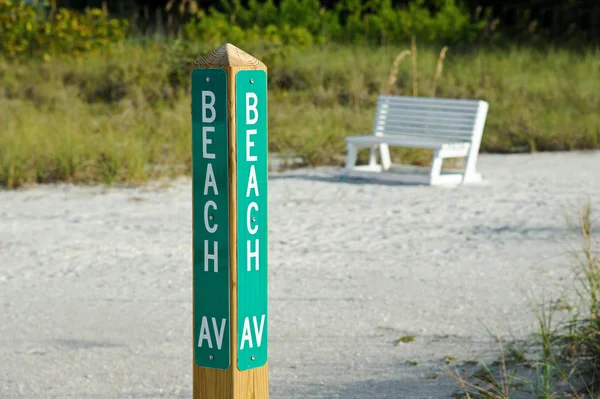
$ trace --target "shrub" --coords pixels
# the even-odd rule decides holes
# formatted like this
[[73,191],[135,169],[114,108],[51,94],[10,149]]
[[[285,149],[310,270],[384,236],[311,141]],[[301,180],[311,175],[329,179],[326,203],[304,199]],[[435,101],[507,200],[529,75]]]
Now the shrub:
[[473,23],[467,9],[458,4],[456,0],[439,0],[436,12],[432,12],[426,5],[424,0],[415,0],[403,8],[394,7],[392,0],[373,0],[366,2],[354,0],[342,0],[331,10],[324,9],[318,0],[282,0],[277,7],[272,0],[261,1],[250,0],[247,7],[242,6],[239,0],[222,2],[221,11],[213,7],[207,11],[201,11],[185,26],[186,38],[194,40],[208,40],[217,42],[230,41],[237,43],[263,39],[304,48],[314,42],[322,43],[327,41],[386,44],[402,42],[414,36],[427,41],[435,41],[450,44],[461,42],[471,42],[479,37],[487,22],[485,18]]
[[238,25],[232,25],[226,15],[212,8],[208,13],[203,11],[199,12],[197,17],[185,25],[184,29],[184,33],[187,40],[209,43],[214,47],[222,44],[226,42],[230,42],[242,45],[260,42],[282,45],[292,45],[299,48],[306,48],[313,44],[314,37],[305,27],[286,24],[281,24],[278,26],[274,24],[269,24],[263,27],[256,25],[245,29]]
[[47,58],[51,55],[65,56],[78,55],[87,51],[106,47],[112,43],[122,41],[126,35],[128,24],[127,20],[108,18],[101,9],[88,9],[83,13],[78,13],[62,8],[55,10],[36,9],[32,6],[20,1],[0,0],[0,51],[10,58],[21,56],[42,55]]

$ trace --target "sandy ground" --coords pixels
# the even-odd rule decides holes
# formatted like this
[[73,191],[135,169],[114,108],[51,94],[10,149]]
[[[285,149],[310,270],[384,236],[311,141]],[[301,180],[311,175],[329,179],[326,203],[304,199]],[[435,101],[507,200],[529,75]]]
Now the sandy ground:
[[[597,204],[600,197],[600,152],[502,156],[482,155],[478,164],[486,184],[449,188],[379,184],[341,179],[339,169],[298,170],[270,176],[270,389],[272,398],[416,399],[449,398],[458,385],[444,375],[444,356],[454,356],[460,361],[493,356],[496,346],[490,343],[490,330],[507,338],[527,338],[537,325],[533,303],[575,297],[570,249],[576,248],[577,237],[567,231],[568,220],[575,222],[578,208],[588,199]],[[113,188],[54,185],[0,192],[0,398],[190,398],[191,390],[191,187],[189,179],[180,179],[167,188]],[[397,337],[414,334],[415,342],[395,345]]]

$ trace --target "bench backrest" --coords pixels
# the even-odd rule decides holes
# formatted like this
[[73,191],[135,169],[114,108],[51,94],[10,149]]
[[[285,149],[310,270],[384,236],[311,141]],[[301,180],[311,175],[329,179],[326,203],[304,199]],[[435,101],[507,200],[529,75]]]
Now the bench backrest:
[[374,121],[373,130],[373,135],[398,135],[428,138],[437,138],[441,140],[480,142],[489,104],[485,101],[473,100],[429,98],[399,96],[379,95],[377,109]]

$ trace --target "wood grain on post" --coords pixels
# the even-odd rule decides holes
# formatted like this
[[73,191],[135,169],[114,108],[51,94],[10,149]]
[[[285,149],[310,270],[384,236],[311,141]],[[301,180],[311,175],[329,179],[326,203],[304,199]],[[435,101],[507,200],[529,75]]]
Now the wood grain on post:
[[238,226],[237,213],[237,200],[236,105],[236,75],[239,70],[268,70],[262,62],[231,44],[226,44],[221,47],[202,57],[191,64],[190,71],[197,68],[223,68],[227,74],[227,111],[229,154],[228,160],[229,166],[229,213],[230,245],[229,249],[230,257],[230,337],[231,359],[230,367],[226,370],[213,369],[200,367],[193,361],[193,399],[268,399],[268,362],[265,366],[241,372],[238,368],[238,304],[237,291],[238,271],[237,230]]

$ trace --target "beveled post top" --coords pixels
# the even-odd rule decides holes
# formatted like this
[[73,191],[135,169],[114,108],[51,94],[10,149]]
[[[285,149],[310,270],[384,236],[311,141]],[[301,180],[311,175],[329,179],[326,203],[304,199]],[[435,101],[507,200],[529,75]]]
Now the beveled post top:
[[267,70],[265,64],[251,55],[231,44],[227,43],[206,55],[199,58],[190,65],[190,70],[197,68],[224,68],[233,67],[239,69]]

